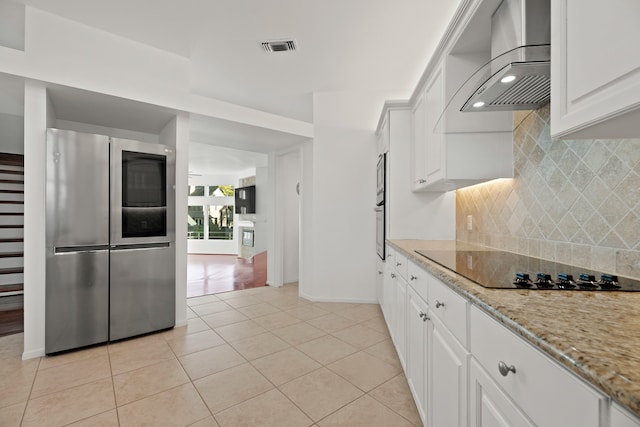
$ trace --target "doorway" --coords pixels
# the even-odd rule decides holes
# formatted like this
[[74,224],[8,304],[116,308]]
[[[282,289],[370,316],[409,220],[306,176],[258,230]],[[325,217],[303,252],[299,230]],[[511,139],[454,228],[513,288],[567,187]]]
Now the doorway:
[[267,277],[267,252],[263,251],[249,259],[242,258],[235,255],[217,254],[187,254],[187,298],[205,295],[257,287],[266,285]]

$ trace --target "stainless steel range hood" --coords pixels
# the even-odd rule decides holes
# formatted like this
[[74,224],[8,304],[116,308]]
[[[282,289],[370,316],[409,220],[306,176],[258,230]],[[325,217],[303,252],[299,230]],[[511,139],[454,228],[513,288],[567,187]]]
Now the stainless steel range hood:
[[493,14],[491,22],[491,55],[493,59],[474,74],[467,83],[473,84],[473,89],[469,91],[462,89],[469,97],[459,110],[464,111],[504,111],[524,109],[534,109],[548,102],[550,97],[550,0],[504,0]]

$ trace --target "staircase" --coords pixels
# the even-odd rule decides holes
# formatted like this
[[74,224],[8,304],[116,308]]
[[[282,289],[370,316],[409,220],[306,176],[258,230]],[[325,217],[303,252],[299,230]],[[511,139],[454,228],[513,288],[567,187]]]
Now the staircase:
[[22,155],[0,153],[0,336],[16,333],[23,331],[23,242],[24,220],[24,161]]

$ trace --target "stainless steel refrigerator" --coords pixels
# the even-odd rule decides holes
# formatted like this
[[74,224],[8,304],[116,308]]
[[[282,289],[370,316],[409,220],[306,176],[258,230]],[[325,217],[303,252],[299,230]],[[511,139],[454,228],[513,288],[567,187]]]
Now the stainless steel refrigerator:
[[55,129],[47,131],[46,246],[46,299],[45,354],[53,353],[103,342],[116,340],[172,327],[175,323],[175,151],[168,146]]

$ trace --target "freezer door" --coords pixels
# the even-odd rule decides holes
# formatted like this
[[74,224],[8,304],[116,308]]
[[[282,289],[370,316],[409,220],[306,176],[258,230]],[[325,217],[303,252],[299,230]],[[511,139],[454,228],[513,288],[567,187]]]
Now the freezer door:
[[162,243],[158,244],[148,244],[115,246],[111,246],[111,262],[110,266],[111,276],[110,303],[110,340],[112,341],[173,327],[175,323],[175,249],[172,243]]
[[46,225],[47,247],[92,245],[109,243],[109,141],[107,136],[80,133],[49,128],[47,132],[46,201]]
[[109,263],[109,254],[108,247],[102,248],[67,248],[61,253],[47,247],[46,266],[45,352],[48,354],[108,341]]

